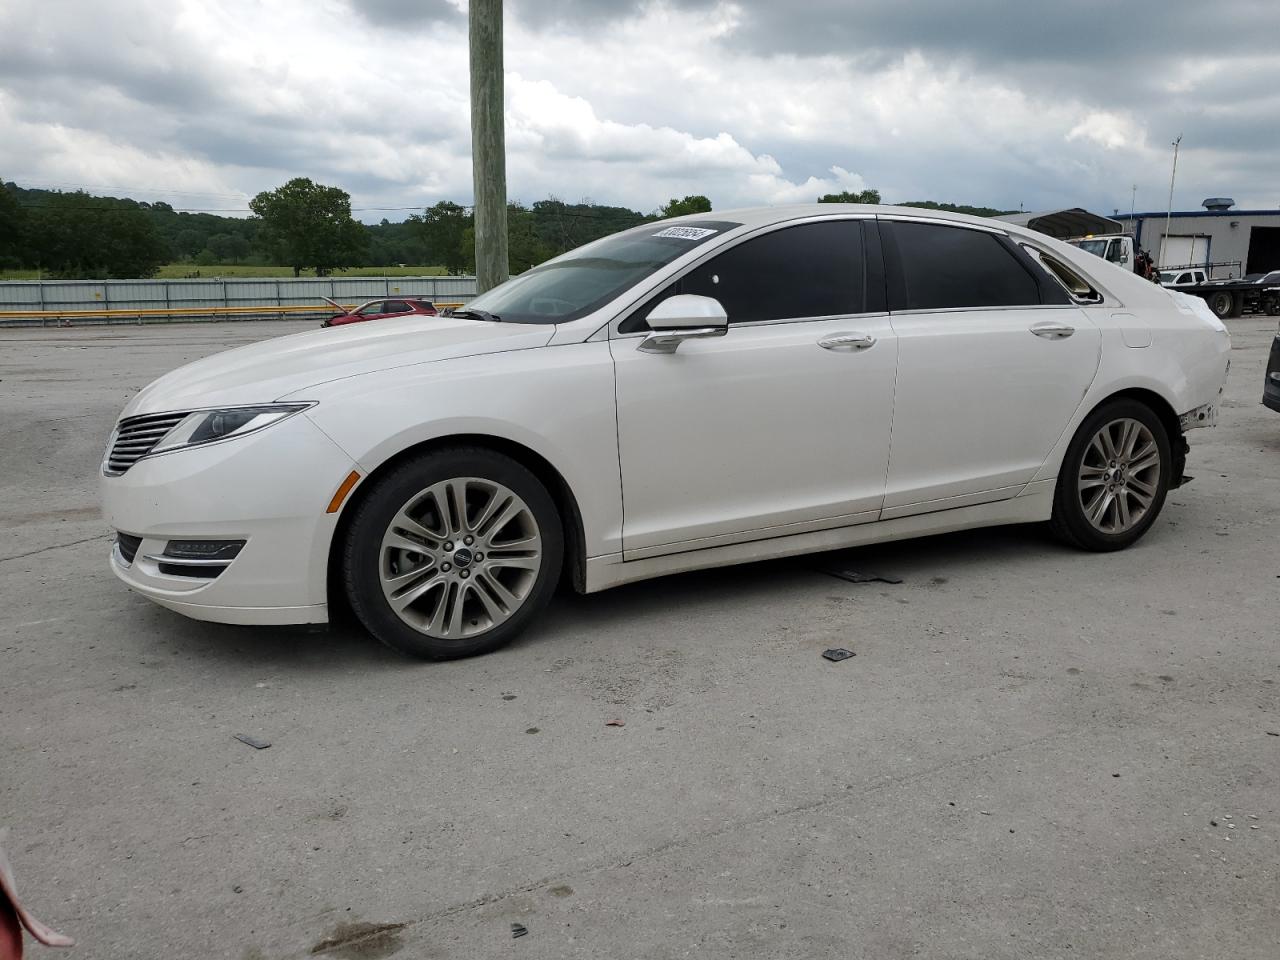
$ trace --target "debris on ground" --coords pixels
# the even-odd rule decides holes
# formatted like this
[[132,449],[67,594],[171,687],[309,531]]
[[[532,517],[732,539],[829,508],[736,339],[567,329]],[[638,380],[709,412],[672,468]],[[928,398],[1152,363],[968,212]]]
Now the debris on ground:
[[234,738],[258,750],[266,749],[271,746],[270,742],[245,734],[235,734]]
[[625,721],[621,719],[617,718],[613,718],[606,721],[605,725],[615,727],[621,727],[625,726]]
[[854,652],[844,648],[833,648],[823,651],[822,656],[826,659],[833,662],[838,662],[856,656]]
[[512,923],[511,926],[512,937],[513,939],[522,937],[528,934],[528,930],[524,925],[517,923]]
[[[43,945],[56,947],[69,947],[74,945],[73,939],[55,931],[31,915],[19,902],[14,876],[0,845],[0,960],[21,960],[23,953],[23,929]],[[8,830],[0,830],[0,844],[5,838]]]
[[406,927],[406,923],[382,923],[354,922],[337,925],[333,933],[314,944],[309,952],[313,955],[324,954],[339,956],[386,956],[399,950],[402,946],[400,932]]
[[895,585],[903,583],[903,579],[887,575],[874,573],[865,573],[847,568],[835,567],[819,568],[822,573],[853,583],[860,583],[881,582]]

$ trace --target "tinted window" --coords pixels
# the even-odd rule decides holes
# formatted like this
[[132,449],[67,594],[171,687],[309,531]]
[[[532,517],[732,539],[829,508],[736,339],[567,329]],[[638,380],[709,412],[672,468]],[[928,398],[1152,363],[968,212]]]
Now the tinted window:
[[856,221],[831,221],[784,228],[744,242],[694,269],[681,280],[679,292],[716,298],[724,306],[730,323],[862,313],[864,288],[861,224]]
[[386,301],[383,312],[390,313],[408,312],[410,309],[409,305],[403,301]]
[[967,307],[1037,305],[1041,302],[1038,283],[1031,273],[995,235],[975,230],[929,224],[894,222],[892,226],[904,281],[906,309],[941,309]]

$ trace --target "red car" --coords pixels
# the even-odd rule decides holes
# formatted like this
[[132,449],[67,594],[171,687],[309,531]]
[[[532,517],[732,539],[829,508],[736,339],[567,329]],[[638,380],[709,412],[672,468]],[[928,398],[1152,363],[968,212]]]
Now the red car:
[[369,301],[348,311],[340,304],[328,298],[323,298],[342,312],[324,321],[320,326],[327,327],[392,317],[399,317],[412,315],[437,316],[437,310],[431,300],[419,297],[402,297]]

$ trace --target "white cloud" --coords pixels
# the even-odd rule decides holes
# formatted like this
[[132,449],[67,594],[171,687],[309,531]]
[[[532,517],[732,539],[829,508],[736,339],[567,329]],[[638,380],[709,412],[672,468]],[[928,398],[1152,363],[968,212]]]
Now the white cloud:
[[[1126,200],[1135,177],[1143,194],[1158,195],[1168,167],[1161,144],[1181,131],[1152,128],[1154,109],[1126,109],[1101,98],[1096,89],[1125,89],[1123,74],[1096,88],[1022,84],[1002,62],[941,54],[938,40],[920,49],[831,52],[833,44],[814,44],[813,54],[738,42],[764,14],[750,3],[670,4],[657,0],[617,17],[580,15],[531,24],[534,6],[510,5],[506,25],[509,193],[529,203],[551,194],[652,210],[671,197],[703,192],[718,206],[809,201],[826,192],[878,187],[887,199],[934,199],[1028,208],[1081,203],[1103,211]],[[357,208],[421,206],[444,198],[467,202],[471,194],[466,24],[445,2],[362,0],[365,16],[341,0],[8,0],[0,9],[0,176],[27,181],[118,182],[143,199],[168,199],[176,205],[220,207],[213,199],[250,196],[300,174],[348,188]],[[1189,200],[1223,190],[1269,203],[1266,166],[1228,143],[1243,116],[1203,109],[1187,119],[1217,126],[1199,139],[1189,122],[1179,181]],[[1181,91],[1229,91],[1234,74],[1202,59],[1191,62],[1196,80],[1173,84]],[[1252,120],[1274,108],[1274,100],[1261,100]],[[833,2],[829,16],[853,16]],[[1221,183],[1227,172],[1247,183]]]
[[1113,113],[1102,111],[1090,112],[1066,134],[1066,141],[1083,140],[1093,142],[1109,151],[1140,144],[1143,139],[1141,132],[1131,120]]

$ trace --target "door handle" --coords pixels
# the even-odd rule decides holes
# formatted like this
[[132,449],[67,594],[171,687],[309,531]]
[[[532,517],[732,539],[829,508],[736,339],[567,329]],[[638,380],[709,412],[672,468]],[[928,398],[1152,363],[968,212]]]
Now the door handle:
[[1054,340],[1064,339],[1073,335],[1075,328],[1069,325],[1047,322],[1041,322],[1033,325],[1029,328],[1030,332],[1039,337]]
[[845,350],[860,351],[872,347],[876,342],[876,337],[867,334],[855,333],[833,335],[818,341],[818,345],[825,349],[832,350]]

